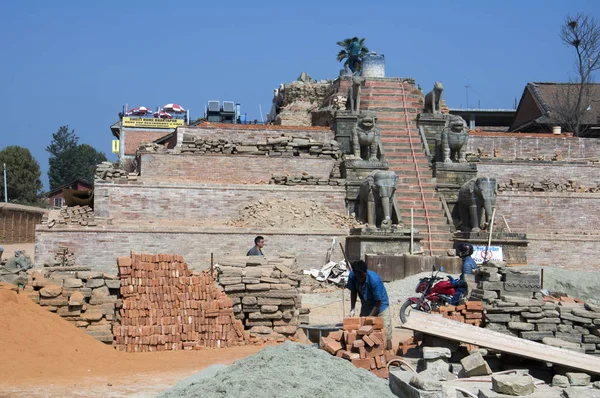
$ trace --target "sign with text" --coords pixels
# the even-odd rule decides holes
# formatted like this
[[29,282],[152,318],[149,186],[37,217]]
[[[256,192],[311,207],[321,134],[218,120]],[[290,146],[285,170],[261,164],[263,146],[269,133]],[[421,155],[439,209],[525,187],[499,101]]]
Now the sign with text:
[[120,151],[120,141],[118,140],[112,140],[112,153],[119,153]]
[[159,128],[172,129],[176,128],[180,126],[184,126],[184,119],[170,119],[148,118],[141,118],[123,117],[122,122],[122,127],[155,128]]
[[[481,264],[485,261],[495,260],[499,261],[503,261],[503,256],[502,247],[498,246],[492,246],[488,247],[484,245],[485,246],[474,246],[474,252],[472,257],[477,264]],[[487,255],[486,252],[486,247],[487,249]]]

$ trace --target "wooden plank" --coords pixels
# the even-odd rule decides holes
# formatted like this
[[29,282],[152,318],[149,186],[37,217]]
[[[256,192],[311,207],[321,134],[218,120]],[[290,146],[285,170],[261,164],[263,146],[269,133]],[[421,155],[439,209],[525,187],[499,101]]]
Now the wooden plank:
[[600,375],[600,358],[594,356],[555,347],[504,334],[486,329],[472,326],[444,318],[440,315],[429,314],[415,311],[411,311],[407,322],[401,326],[404,328],[447,339],[476,345],[519,356],[569,367]]

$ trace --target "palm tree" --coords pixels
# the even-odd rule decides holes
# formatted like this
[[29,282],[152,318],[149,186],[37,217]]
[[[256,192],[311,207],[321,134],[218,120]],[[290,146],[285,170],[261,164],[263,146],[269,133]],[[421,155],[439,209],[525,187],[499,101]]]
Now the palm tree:
[[[341,62],[345,60],[344,67],[348,67],[350,58],[349,60],[350,55],[347,50],[352,42],[352,38],[347,38],[342,41],[338,41],[337,44],[339,46],[343,48],[341,49],[337,55],[337,60]],[[359,39],[360,53],[359,55],[361,59],[368,54],[369,50],[364,44],[365,38]],[[360,62],[358,66],[358,71],[360,71]]]

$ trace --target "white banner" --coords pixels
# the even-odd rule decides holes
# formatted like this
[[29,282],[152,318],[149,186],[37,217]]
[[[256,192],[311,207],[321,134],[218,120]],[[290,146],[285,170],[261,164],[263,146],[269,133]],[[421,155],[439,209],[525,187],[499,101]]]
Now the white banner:
[[[499,261],[503,261],[502,247],[498,246],[490,246],[490,247],[484,246],[474,246],[474,252],[472,256],[476,263],[481,264],[485,261],[495,260]],[[486,247],[487,247],[487,256],[486,253]]]

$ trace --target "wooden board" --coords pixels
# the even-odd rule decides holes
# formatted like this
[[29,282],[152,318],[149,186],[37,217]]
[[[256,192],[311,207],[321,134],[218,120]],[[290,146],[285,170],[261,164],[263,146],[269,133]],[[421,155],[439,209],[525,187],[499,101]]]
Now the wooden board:
[[519,356],[569,367],[591,373],[600,375],[600,358],[590,355],[551,346],[508,335],[482,328],[475,327],[470,325],[444,318],[439,315],[434,315],[415,311],[411,311],[408,321],[401,327],[447,339],[476,345]]

